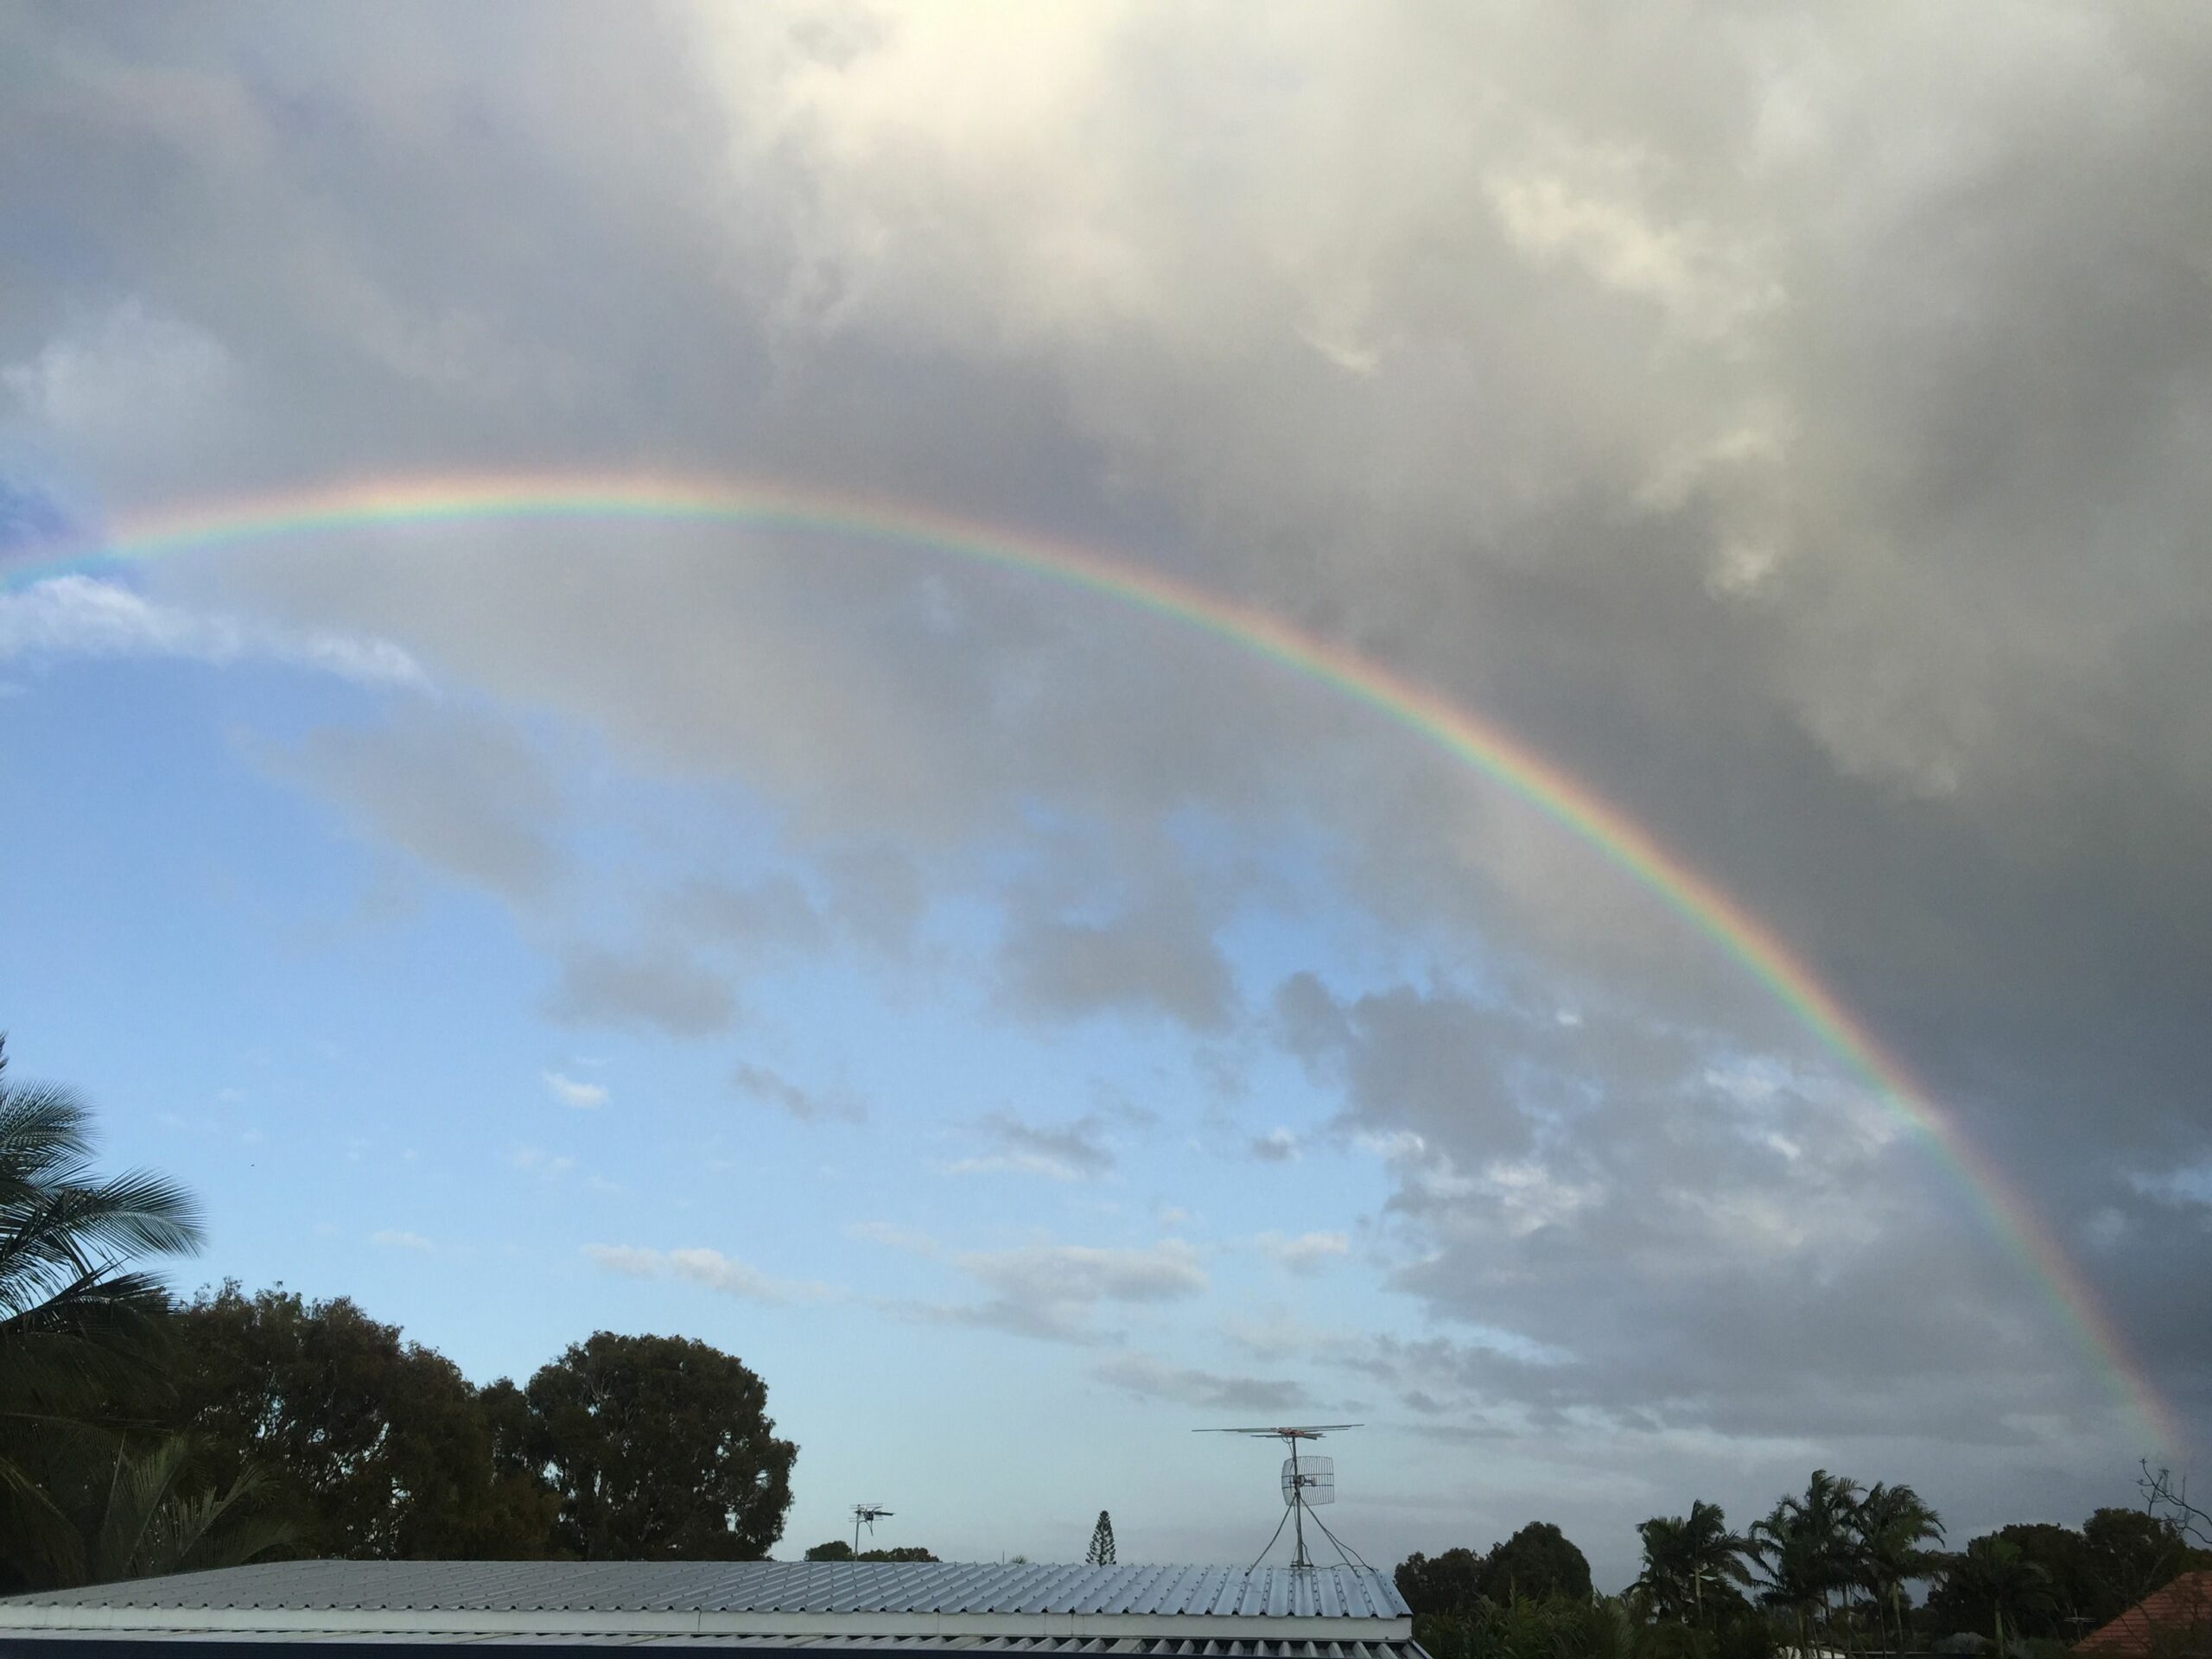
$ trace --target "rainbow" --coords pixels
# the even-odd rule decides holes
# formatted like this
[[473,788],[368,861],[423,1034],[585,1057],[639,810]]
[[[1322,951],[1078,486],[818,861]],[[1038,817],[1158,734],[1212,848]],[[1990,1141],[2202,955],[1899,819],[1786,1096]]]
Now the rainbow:
[[843,538],[1020,573],[1117,602],[1212,638],[1326,686],[1427,741],[1569,831],[1631,876],[1751,975],[1815,1038],[1875,1092],[1915,1139],[1956,1174],[1993,1232],[2022,1259],[2137,1422],[2163,1452],[2180,1452],[2185,1437],[2062,1246],[2002,1173],[1808,965],[1755,915],[1580,779],[1490,721],[1412,681],[1272,616],[1153,569],[1065,542],[1011,531],[899,503],[649,474],[522,474],[407,480],[373,479],[296,492],[209,501],[123,518],[105,536],[20,551],[0,566],[0,592],[67,572],[247,542],[423,523],[543,519],[708,523]]

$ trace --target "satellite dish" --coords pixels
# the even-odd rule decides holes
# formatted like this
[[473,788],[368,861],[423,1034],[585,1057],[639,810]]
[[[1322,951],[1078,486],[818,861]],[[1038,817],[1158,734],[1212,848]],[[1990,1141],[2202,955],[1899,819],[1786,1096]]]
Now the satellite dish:
[[1334,1503],[1333,1458],[1323,1456],[1308,1456],[1300,1459],[1286,1459],[1281,1467],[1281,1489],[1286,1506],[1302,1501],[1308,1507]]

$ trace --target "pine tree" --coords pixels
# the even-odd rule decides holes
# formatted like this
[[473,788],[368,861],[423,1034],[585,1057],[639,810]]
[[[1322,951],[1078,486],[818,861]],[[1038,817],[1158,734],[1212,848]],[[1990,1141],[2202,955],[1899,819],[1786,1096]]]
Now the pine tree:
[[1114,1565],[1116,1560],[1115,1538],[1109,1514],[1102,1509],[1093,1532],[1086,1557],[1087,1563],[1096,1565]]

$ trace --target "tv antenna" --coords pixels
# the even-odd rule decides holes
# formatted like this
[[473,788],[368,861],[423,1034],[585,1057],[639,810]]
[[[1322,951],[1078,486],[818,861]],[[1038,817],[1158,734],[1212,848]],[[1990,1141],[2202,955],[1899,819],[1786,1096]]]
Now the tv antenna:
[[853,1506],[852,1512],[855,1520],[853,1551],[856,1559],[859,1554],[861,1528],[865,1523],[872,1537],[874,1522],[879,1519],[892,1516],[894,1512],[880,1504],[862,1503]]
[[[1300,1442],[1319,1440],[1329,1433],[1362,1427],[1357,1422],[1336,1424],[1243,1427],[1192,1431],[1281,1440],[1290,1454],[1281,1467],[1281,1485],[1285,1505],[1285,1520],[1294,1522],[1294,1571],[1312,1571],[1315,1565],[1307,1552],[1303,1523],[1314,1507],[1334,1503],[1334,1468],[1332,1457],[1300,1453]],[[1316,1515],[1313,1516],[1318,1528],[1347,1560],[1357,1559]],[[1267,1548],[1271,1549],[1283,1526],[1281,1521]]]

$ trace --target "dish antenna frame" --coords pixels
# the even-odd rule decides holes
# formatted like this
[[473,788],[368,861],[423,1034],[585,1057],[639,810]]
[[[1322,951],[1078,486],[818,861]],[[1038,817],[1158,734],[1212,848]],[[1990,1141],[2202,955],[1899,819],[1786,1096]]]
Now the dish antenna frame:
[[[1254,1438],[1272,1438],[1282,1440],[1289,1452],[1287,1483],[1293,1497],[1287,1504],[1294,1522],[1294,1551],[1292,1571],[1311,1572],[1316,1567],[1307,1552],[1303,1529],[1304,1516],[1307,1512],[1306,1482],[1300,1464],[1300,1441],[1321,1440],[1329,1433],[1363,1427],[1363,1423],[1320,1424],[1239,1427],[1196,1429],[1194,1433],[1216,1433]],[[1317,1516],[1316,1522],[1325,1535],[1335,1540]]]

